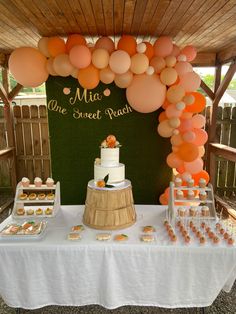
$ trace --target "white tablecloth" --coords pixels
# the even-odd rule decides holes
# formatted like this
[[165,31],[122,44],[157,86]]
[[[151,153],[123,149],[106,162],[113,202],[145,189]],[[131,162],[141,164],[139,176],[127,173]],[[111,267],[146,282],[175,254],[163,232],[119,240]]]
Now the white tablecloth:
[[[99,304],[108,308],[114,308],[125,305],[136,305],[155,306],[172,308],[179,307],[192,307],[207,306],[211,304],[223,288],[226,292],[230,290],[236,277],[236,248],[222,244],[216,247],[210,244],[202,247],[197,244],[185,245],[180,241],[175,245],[169,245],[162,223],[164,218],[164,206],[136,206],[138,220],[135,225],[122,231],[130,237],[126,243],[117,243],[112,240],[106,243],[95,240],[95,236],[100,231],[87,228],[83,233],[83,239],[79,242],[70,242],[65,238],[73,225],[80,224],[82,220],[83,206],[63,206],[57,217],[48,221],[48,227],[44,238],[39,241],[0,241],[0,293],[2,297],[9,306],[33,309],[49,305],[65,305],[78,306],[90,304]],[[157,228],[155,243],[140,243],[141,226],[152,224]],[[11,216],[0,227],[11,221]],[[121,232],[113,231],[112,236]]]

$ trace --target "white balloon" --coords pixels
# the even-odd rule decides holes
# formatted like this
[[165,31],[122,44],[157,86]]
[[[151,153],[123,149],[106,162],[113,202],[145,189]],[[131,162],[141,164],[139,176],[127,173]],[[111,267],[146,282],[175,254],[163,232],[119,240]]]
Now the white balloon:
[[147,48],[146,49],[146,44],[144,43],[139,43],[137,46],[136,51],[139,53],[144,53],[145,52]]
[[174,129],[176,130],[173,130],[172,134],[173,132],[173,135],[178,135],[179,134],[179,130],[178,129]]
[[149,66],[146,71],[147,76],[148,75],[150,75],[154,74],[155,70],[153,66]]
[[177,59],[179,61],[187,61],[187,57],[184,55],[182,54],[178,56]]
[[178,102],[176,105],[176,109],[181,111],[181,110],[185,109],[186,106],[184,102]]

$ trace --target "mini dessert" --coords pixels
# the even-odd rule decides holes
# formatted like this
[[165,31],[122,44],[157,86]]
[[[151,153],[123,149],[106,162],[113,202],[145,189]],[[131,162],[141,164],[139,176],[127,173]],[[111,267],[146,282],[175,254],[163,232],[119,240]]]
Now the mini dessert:
[[180,187],[182,184],[182,179],[178,177],[174,179],[176,180],[174,182],[176,187]]
[[184,194],[182,190],[177,190],[176,195],[176,199],[178,200],[182,200],[184,198]]
[[219,237],[215,236],[213,238],[213,243],[215,244],[219,244],[220,242],[220,241]]
[[47,193],[47,199],[49,200],[53,200],[55,196],[53,193],[49,193],[48,195]]
[[39,208],[35,211],[36,215],[42,215],[43,214],[43,210],[40,208]]
[[25,212],[24,208],[20,208],[18,209],[17,210],[17,215],[24,215],[25,213]]
[[29,209],[26,211],[27,215],[33,215],[34,214],[34,210],[33,209]]
[[128,240],[128,236],[124,234],[119,234],[115,236],[114,239],[116,241],[124,241]]
[[105,241],[110,240],[111,236],[111,234],[109,233],[100,233],[96,235],[96,239],[99,241]]
[[203,228],[204,229],[206,225],[206,223],[204,222],[201,223],[201,228]]
[[201,188],[205,188],[206,186],[206,180],[204,178],[200,178],[199,181],[199,187]]
[[186,229],[185,228],[182,224],[179,228],[180,232],[184,232],[182,231]]
[[39,193],[38,196],[39,201],[40,200],[44,200],[46,198],[46,194],[44,193]]
[[221,228],[221,224],[220,223],[216,223],[216,229],[220,229]]
[[194,224],[192,220],[189,222],[189,226],[192,228]]
[[177,240],[177,238],[175,234],[173,234],[170,239],[172,243],[173,242],[176,242]]
[[177,211],[178,211],[178,216],[180,217],[184,217],[186,212],[184,208],[183,207],[179,207]]
[[200,191],[199,194],[199,198],[202,202],[203,201],[207,199],[207,195],[206,191],[202,190],[204,191]]
[[29,187],[30,181],[28,178],[24,177],[23,177],[21,181],[22,186],[25,187]]
[[174,230],[173,229],[169,229],[168,234],[170,237],[174,234]]
[[211,239],[213,239],[215,237],[215,233],[213,231],[209,231],[208,233],[208,237]]
[[29,222],[24,222],[22,226],[22,227],[24,230],[28,229],[34,225],[36,223],[33,221],[27,221]]
[[221,228],[220,230],[220,234],[223,235],[225,232],[224,228]]
[[209,207],[207,206],[202,206],[201,211],[202,216],[204,216],[205,217],[210,215]]
[[16,224],[14,224],[6,226],[2,232],[0,232],[4,235],[14,235],[18,233],[19,231],[20,229],[21,231],[21,226]]
[[182,224],[180,220],[178,220],[176,224],[177,227],[180,227]]
[[227,239],[229,240],[227,241],[229,245],[233,245],[234,243],[234,239],[231,237]]
[[196,233],[196,237],[199,238],[203,235],[202,234],[200,230],[199,229]]
[[182,235],[183,237],[187,236],[188,233],[186,229],[185,229],[183,230],[182,231]]
[[194,180],[192,178],[187,181],[187,186],[191,188],[194,187]]
[[30,193],[29,196],[29,200],[35,200],[37,196],[36,193]]
[[223,236],[226,241],[229,237],[229,235],[226,231]]
[[168,220],[164,220],[163,226],[164,225],[165,226],[169,224]]
[[45,215],[52,215],[53,210],[51,210],[53,209],[48,207],[45,211],[45,213],[44,211]]
[[186,235],[184,238],[184,242],[186,243],[190,243],[191,239],[189,235]]
[[195,197],[194,191],[192,190],[188,190],[187,197],[188,200],[193,200]]
[[195,206],[191,206],[189,209],[189,216],[194,217],[197,215],[197,210]]
[[207,234],[208,233],[212,230],[211,229],[208,225],[205,230],[206,230]]
[[84,226],[82,225],[78,225],[74,226],[70,229],[73,231],[78,231],[76,232],[83,231],[84,230]]
[[193,233],[197,232],[197,230],[196,226],[193,225],[192,227],[192,231]]
[[72,240],[72,241],[76,240],[80,240],[81,239],[81,235],[78,233],[69,233],[67,237],[68,240]]
[[206,240],[204,236],[200,237],[199,240],[200,244],[205,244],[206,242]]
[[37,176],[34,180],[34,183],[36,187],[41,187],[42,183],[42,179],[38,177]]
[[154,236],[152,235],[142,235],[140,239],[142,240],[140,241],[147,242],[153,242],[154,240]]
[[47,178],[46,183],[47,187],[53,187],[54,184],[54,180],[51,178]]
[[19,195],[19,199],[22,200],[26,200],[28,196],[26,193],[23,193]]
[[146,233],[150,233],[155,232],[155,228],[152,226],[144,226],[143,228],[143,232]]

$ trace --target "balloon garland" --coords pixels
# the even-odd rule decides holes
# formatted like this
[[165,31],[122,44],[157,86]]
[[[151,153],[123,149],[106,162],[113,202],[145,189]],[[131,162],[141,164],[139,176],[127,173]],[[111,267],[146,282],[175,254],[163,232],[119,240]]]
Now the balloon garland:
[[[190,45],[181,49],[173,43],[170,37],[164,36],[157,39],[153,45],[148,42],[137,43],[134,37],[129,35],[122,35],[116,46],[110,37],[102,37],[98,39],[94,46],[86,43],[85,38],[79,34],[73,34],[68,36],[66,41],[59,37],[44,37],[39,40],[37,49],[29,47],[16,48],[9,57],[9,69],[17,81],[24,86],[36,87],[45,82],[49,75],[66,77],[70,75],[76,78],[84,89],[94,89],[100,81],[106,84],[114,83],[120,88],[126,88],[127,101],[134,110],[143,113],[150,113],[162,107],[164,111],[158,117],[159,122],[157,130],[160,136],[171,139],[172,151],[166,158],[167,165],[171,168],[176,169],[176,176],[185,181],[193,178],[196,186],[202,177],[208,182],[210,177],[203,168],[204,145],[209,137],[203,128],[205,124],[205,117],[199,113],[205,108],[206,102],[205,96],[196,91],[200,86],[201,78],[194,72],[191,63],[196,56],[196,49]],[[169,188],[159,197],[162,204],[167,204]]]

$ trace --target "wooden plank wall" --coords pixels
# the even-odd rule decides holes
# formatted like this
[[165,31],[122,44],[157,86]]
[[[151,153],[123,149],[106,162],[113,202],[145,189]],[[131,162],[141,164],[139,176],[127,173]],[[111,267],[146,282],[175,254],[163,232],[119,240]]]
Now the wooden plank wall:
[[[7,160],[0,160],[0,187],[10,187],[10,182],[9,165]],[[4,107],[2,106],[0,106],[0,149],[3,149],[7,147],[6,128],[6,126],[4,116]]]

